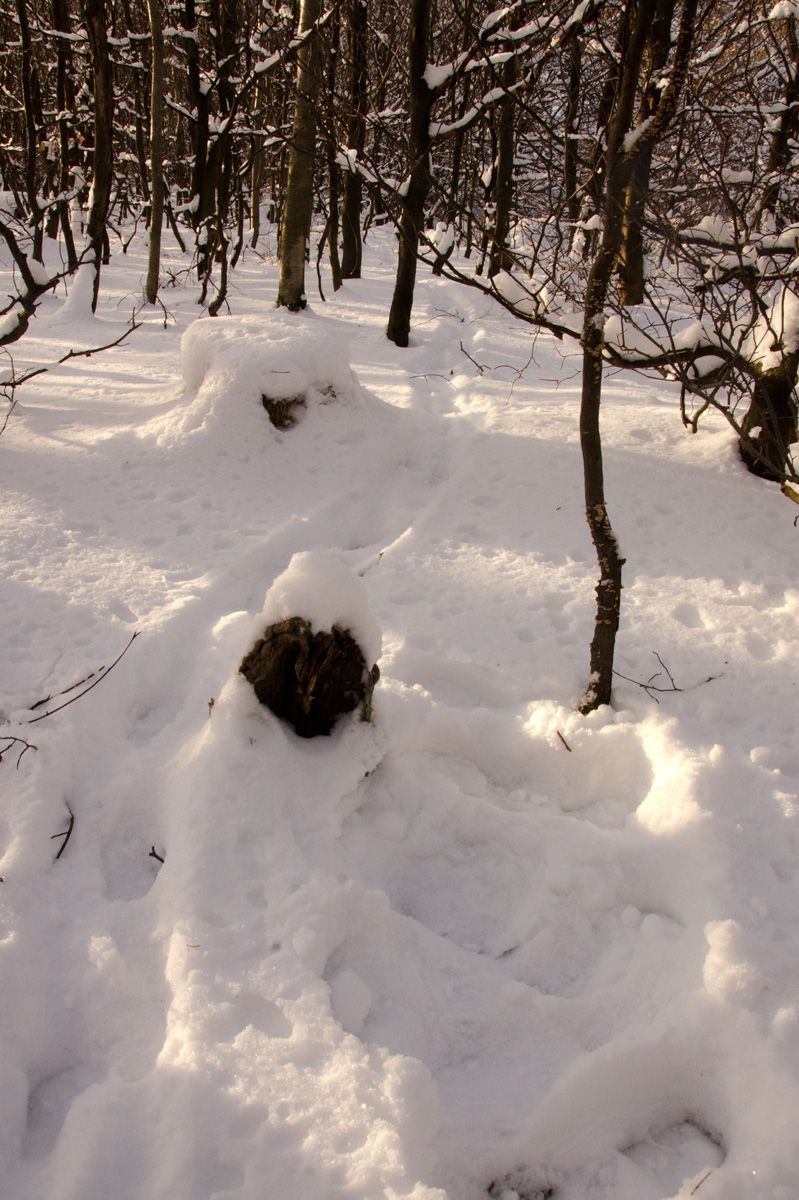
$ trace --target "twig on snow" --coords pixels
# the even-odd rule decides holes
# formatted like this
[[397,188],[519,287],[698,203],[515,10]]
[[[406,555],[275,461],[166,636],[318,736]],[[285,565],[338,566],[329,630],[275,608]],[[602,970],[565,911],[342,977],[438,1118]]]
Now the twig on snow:
[[431,372],[429,373],[421,373],[410,375],[409,378],[414,379],[421,378],[426,380],[432,378],[436,378],[441,379],[448,383],[450,386],[454,386],[452,379],[440,373]]
[[6,742],[0,749],[0,762],[3,762],[3,756],[14,746],[18,745],[22,747],[19,751],[16,763],[16,769],[18,770],[22,758],[29,749],[37,750],[38,747],[22,738],[9,735],[3,735],[0,741]]
[[[649,697],[660,703],[656,694],[675,693],[693,690],[719,678],[719,675],[711,675],[688,687],[681,687],[677,685],[670,671],[658,653],[652,651],[662,669],[653,674],[647,681],[641,681],[627,676],[615,670],[612,674],[643,689]],[[661,686],[653,682],[665,672],[669,682],[669,686]]]
[[61,691],[57,693],[49,695],[28,706],[28,711],[34,711],[39,708],[48,703],[55,698],[66,695],[77,688],[93,679],[98,673],[105,670],[104,665]]
[[569,753],[573,752],[571,747],[568,743],[565,738],[559,730],[556,730],[557,735],[561,742]]
[[71,837],[75,823],[75,816],[68,804],[67,809],[70,818],[68,826],[66,830],[51,836],[51,840],[60,837],[64,839],[57,853],[54,861],[58,861],[62,856]]
[[712,1173],[712,1168],[705,1173],[705,1174],[697,1183],[691,1191],[689,1195],[693,1196]]
[[159,862],[163,864],[165,862],[165,858],[158,853],[153,845],[148,855],[148,857],[154,858]]
[[[86,677],[88,679],[94,679],[92,683],[70,699],[25,723],[30,724],[36,723],[62,710],[84,696],[106,678],[126,653],[136,638],[140,635],[140,631],[135,631],[122,651],[114,661],[106,668],[102,668]],[[81,684],[77,684],[65,690],[69,692]]]
[[485,369],[486,369],[484,365],[479,364],[465,348],[462,340],[458,343],[462,352],[476,368],[481,377],[484,373]]

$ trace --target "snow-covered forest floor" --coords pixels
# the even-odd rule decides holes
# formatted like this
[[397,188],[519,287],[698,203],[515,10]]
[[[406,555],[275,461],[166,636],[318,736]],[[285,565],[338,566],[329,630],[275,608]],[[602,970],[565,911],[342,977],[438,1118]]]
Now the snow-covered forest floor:
[[[365,277],[296,316],[274,310],[275,263],[249,251],[231,279],[231,316],[198,320],[197,287],[184,274],[162,292],[170,320],[153,308],[123,345],[91,358],[74,358],[25,385],[2,438],[2,617],[0,869],[0,1180],[9,1200],[478,1200],[487,1196],[567,1200],[796,1200],[799,1093],[799,750],[796,743],[798,585],[796,507],[743,469],[723,422],[685,432],[674,387],[627,374],[607,378],[603,414],[609,505],[627,560],[617,670],[662,692],[618,678],[614,706],[583,718],[574,709],[586,685],[596,569],[584,518],[578,436],[579,360],[572,347],[540,337],[467,288],[420,273],[410,349],[398,350],[383,336],[392,286],[393,240],[385,233],[367,242]],[[331,551],[360,576],[383,639],[373,725],[346,717],[329,737],[304,742],[260,705],[237,667],[262,627],[263,596],[297,551]],[[44,300],[28,334],[13,350],[18,369],[118,338],[142,292],[142,240],[105,269],[98,317],[89,315],[85,279]],[[260,404],[262,393],[308,398],[297,427],[278,433]],[[61,693],[114,659],[140,633],[107,677],[65,709],[32,723],[82,690]]]

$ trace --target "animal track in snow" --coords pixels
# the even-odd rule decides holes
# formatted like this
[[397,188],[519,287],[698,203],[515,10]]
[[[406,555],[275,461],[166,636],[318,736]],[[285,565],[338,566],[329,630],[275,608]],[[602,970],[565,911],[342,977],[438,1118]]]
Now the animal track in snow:
[[87,1066],[72,1066],[42,1079],[32,1087],[29,1095],[23,1147],[23,1155],[27,1158],[39,1158],[49,1154],[56,1143],[70,1107],[79,1095],[98,1080],[97,1071]]
[[650,1190],[653,1197],[666,1199],[676,1194],[687,1179],[696,1182],[694,1193],[698,1190],[700,1182],[707,1178],[712,1171],[722,1165],[725,1157],[724,1149],[715,1135],[691,1120],[684,1120],[660,1130],[653,1130],[648,1136],[621,1151],[639,1170],[645,1178],[639,1182],[639,1195],[643,1199]]
[[207,1019],[207,1029],[218,1041],[232,1041],[250,1026],[255,1031],[276,1038],[287,1038],[291,1036],[293,1025],[276,1004],[257,993],[242,991],[220,1006],[214,1014]]
[[600,1178],[604,1186],[601,1195],[612,1194],[615,1200],[670,1200],[688,1179],[694,1184],[724,1163],[726,1151],[717,1116],[726,1109],[712,1051],[690,1034],[680,1038],[673,1029],[658,1041],[636,1043],[635,1034],[623,1045],[609,1044],[600,1051],[576,1059],[532,1115],[516,1149],[531,1170],[555,1185],[555,1194],[563,1200],[588,1200]]

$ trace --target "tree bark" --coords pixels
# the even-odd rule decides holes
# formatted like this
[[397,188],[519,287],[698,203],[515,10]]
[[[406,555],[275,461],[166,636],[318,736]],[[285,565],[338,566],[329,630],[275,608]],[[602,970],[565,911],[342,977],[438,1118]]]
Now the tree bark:
[[582,74],[582,42],[579,36],[574,36],[569,47],[569,70],[567,90],[567,106],[565,118],[563,172],[564,203],[570,221],[575,222],[579,219],[580,207],[580,199],[578,193],[578,173],[577,132],[579,121],[580,94]]
[[[342,286],[342,275],[339,246],[340,169],[337,162],[336,125],[332,101],[336,94],[336,84],[340,45],[340,15],[337,9],[333,14],[330,25],[330,40],[326,84],[330,105],[327,117],[328,125],[327,138],[328,216],[326,231],[332,280],[334,291],[338,291]],[[320,258],[322,248],[320,242]]]
[[604,309],[622,241],[625,193],[640,156],[649,152],[673,115],[685,77],[691,49],[696,12],[696,0],[685,0],[672,69],[672,76],[656,116],[631,149],[625,150],[625,137],[631,126],[646,42],[659,0],[626,0],[620,40],[620,70],[607,132],[602,238],[588,274],[582,335],[583,359],[580,430],[587,522],[596,553],[600,576],[596,589],[597,608],[590,654],[590,675],[587,691],[578,708],[587,713],[611,700],[615,642],[620,620],[623,560],[609,517],[605,499],[600,424],[604,331]]
[[409,146],[410,174],[405,195],[402,199],[402,210],[399,227],[399,251],[397,271],[387,330],[387,337],[399,347],[407,347],[409,342],[410,322],[414,295],[419,241],[423,226],[425,202],[430,188],[430,120],[435,96],[425,79],[431,0],[413,0],[410,31],[409,66],[410,88],[410,131]]
[[149,230],[148,263],[145,287],[145,298],[149,304],[154,304],[157,300],[164,207],[163,148],[164,47],[160,4],[159,0],[146,0],[151,33],[150,173],[150,191],[151,205]]
[[760,205],[758,224],[767,212],[777,225],[796,220],[797,207],[793,188],[788,195],[782,195],[786,182],[786,169],[790,165],[794,146],[799,130],[799,42],[793,18],[773,22],[775,30],[783,30],[788,49],[784,57],[786,69],[785,88],[783,102],[772,133],[766,167],[766,183]]
[[88,219],[87,234],[95,269],[91,309],[95,313],[98,300],[103,247],[107,234],[106,226],[110,202],[113,160],[113,91],[106,22],[107,21],[105,0],[83,0],[83,9],[89,42],[94,82],[94,131],[92,201]]
[[738,441],[741,458],[749,471],[756,476],[781,483],[785,480],[790,458],[790,447],[799,440],[797,432],[797,405],[795,390],[799,354],[794,352],[785,356],[779,368],[756,376],[751,404],[742,422],[742,435]]
[[[306,306],[305,273],[306,253],[313,207],[313,185],[316,125],[316,104],[319,82],[320,54],[318,33],[313,31],[298,51],[296,98],[280,244],[280,267],[277,305],[296,312]],[[302,0],[299,27],[300,34],[310,31],[320,16],[321,0]]]
[[[495,212],[487,276],[492,278],[501,271],[509,271],[514,260],[508,249],[513,193],[513,173],[515,153],[515,102],[511,94],[500,102],[497,126],[497,158],[494,184]],[[511,89],[516,80],[517,71],[515,59],[511,58],[502,68],[502,84],[507,89]]]
[[[645,265],[643,225],[649,192],[653,152],[654,146],[648,146],[637,158],[631,170],[625,197],[623,233],[619,256],[620,301],[628,306],[644,303],[645,279]],[[647,81],[644,87],[639,124],[648,121],[655,115],[659,106],[661,94],[661,76],[669,56],[671,41],[671,27],[674,11],[674,0],[658,0],[650,32],[646,56]]]
[[38,189],[39,171],[38,167],[39,143],[44,139],[44,122],[38,76],[33,58],[30,27],[28,19],[28,7],[25,0],[17,0],[17,17],[20,31],[21,67],[21,86],[26,134],[25,157],[25,180],[30,222],[33,232],[32,257],[41,262],[44,230],[43,221],[44,211],[39,202]]
[[196,116],[191,126],[192,140],[191,199],[193,204],[192,218],[194,229],[198,228],[203,218],[201,214],[201,194],[206,173],[209,131],[209,116],[208,95],[201,85],[199,40],[196,15],[195,0],[184,0],[181,22],[182,28],[189,36],[185,38],[186,70],[189,104]]
[[[349,107],[348,148],[362,154],[365,145],[367,93],[367,5],[365,0],[350,0],[349,35],[351,63]],[[344,176],[341,228],[342,234],[341,275],[343,279],[360,278],[362,266],[362,236],[361,232],[362,180],[357,172],[348,169]]]
[[590,269],[586,292],[582,337],[583,357],[580,426],[586,517],[599,568],[599,580],[596,587],[597,606],[590,655],[590,670],[588,688],[578,708],[585,714],[611,701],[615,642],[620,620],[623,559],[609,516],[605,494],[600,419],[604,343],[603,313],[622,237],[622,214],[627,171],[622,149],[624,135],[630,126],[646,31],[654,0],[643,0],[639,6],[628,0],[626,14],[628,19],[622,51],[622,65],[616,96],[608,125],[608,137],[605,164],[605,190],[602,205],[604,221],[602,237]]
[[[70,169],[72,165],[70,150],[69,115],[74,112],[74,90],[69,69],[69,43],[66,39],[56,38],[56,94],[59,154],[58,189],[61,197],[58,202],[58,213],[70,273],[77,269],[78,262],[70,220],[69,204],[65,197],[70,185]],[[54,30],[66,33],[72,32],[67,0],[52,0],[52,18]]]

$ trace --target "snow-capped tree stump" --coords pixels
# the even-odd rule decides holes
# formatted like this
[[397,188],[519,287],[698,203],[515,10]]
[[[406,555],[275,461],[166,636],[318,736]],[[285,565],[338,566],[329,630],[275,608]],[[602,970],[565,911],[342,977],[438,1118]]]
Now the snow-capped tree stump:
[[361,650],[349,631],[336,625],[329,631],[314,631],[308,621],[299,617],[292,617],[270,625],[241,663],[240,670],[252,685],[259,700],[280,718],[291,724],[298,735],[308,738],[330,733],[339,715],[352,711],[362,704],[364,720],[371,720],[372,693],[380,673],[377,666],[368,667]]

